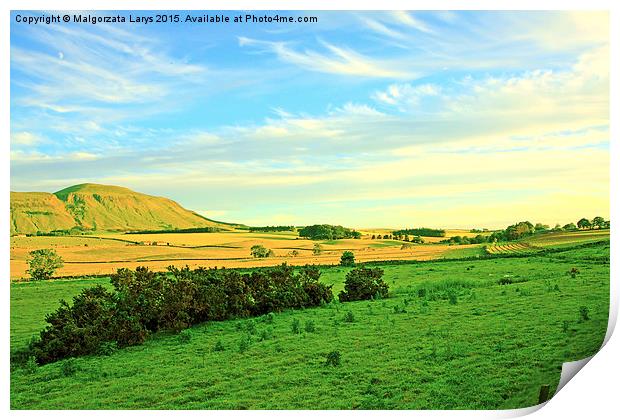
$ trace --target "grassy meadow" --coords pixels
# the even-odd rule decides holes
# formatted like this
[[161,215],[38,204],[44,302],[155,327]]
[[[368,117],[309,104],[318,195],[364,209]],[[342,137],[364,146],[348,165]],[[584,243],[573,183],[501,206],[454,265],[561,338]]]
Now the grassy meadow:
[[[562,362],[589,357],[599,349],[607,328],[609,297],[609,241],[582,245],[572,239],[572,246],[550,246],[547,253],[473,259],[483,248],[443,246],[451,258],[471,257],[464,260],[388,263],[371,263],[385,270],[384,279],[391,289],[387,299],[342,303],[334,302],[317,308],[287,311],[264,317],[202,323],[178,334],[158,333],[142,345],[119,350],[108,356],[88,356],[31,368],[17,368],[11,372],[11,408],[16,409],[337,409],[485,409],[518,408],[537,404],[540,385],[550,384],[552,394],[558,384]],[[107,278],[11,283],[11,349],[19,348],[45,326],[44,315],[57,307],[59,298],[69,299],[83,288],[97,284],[109,284]],[[322,269],[321,281],[334,285],[334,294],[343,289],[344,275],[351,269],[335,266]],[[568,273],[573,267],[580,272],[573,277]],[[338,351],[339,361],[327,355]]]

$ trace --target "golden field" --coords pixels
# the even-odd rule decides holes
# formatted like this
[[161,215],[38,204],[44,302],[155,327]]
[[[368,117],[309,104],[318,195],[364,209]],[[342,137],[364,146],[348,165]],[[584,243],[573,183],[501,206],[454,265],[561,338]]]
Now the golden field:
[[[344,250],[354,251],[357,262],[385,260],[426,260],[447,257],[461,250],[475,251],[480,245],[449,246],[444,244],[429,243],[402,249],[403,241],[364,238],[327,241],[314,241],[298,238],[296,234],[290,232],[274,233],[232,231],[213,233],[185,233],[139,234],[106,233],[98,236],[11,237],[11,279],[15,280],[26,277],[26,259],[29,252],[36,249],[52,248],[64,259],[64,267],[57,271],[56,276],[73,276],[110,274],[123,267],[132,268],[139,266],[147,266],[154,270],[162,270],[171,265],[197,267],[250,267],[275,265],[286,262],[292,265],[319,264],[337,264]],[[274,251],[275,257],[259,259],[251,257],[250,248],[258,243]],[[320,243],[324,251],[319,255],[314,255],[312,250],[315,243]]]
[[[35,236],[31,237],[13,236],[10,240],[10,271],[12,281],[26,278],[27,256],[30,251],[37,249],[52,248],[64,259],[64,267],[56,271],[56,277],[111,274],[119,268],[134,268],[138,266],[147,266],[153,270],[164,270],[169,266],[245,268],[277,265],[285,262],[292,265],[319,264],[339,264],[341,253],[347,250],[353,251],[357,262],[393,260],[426,260],[446,258],[456,258],[484,254],[485,245],[490,253],[506,253],[524,251],[513,247],[538,249],[542,247],[567,245],[609,239],[609,230],[550,233],[535,235],[522,241],[522,246],[517,243],[503,244],[450,245],[437,243],[443,238],[425,238],[426,244],[408,244],[408,248],[400,249],[407,242],[385,239],[370,239],[371,235],[389,230],[362,230],[364,236],[360,239],[349,239],[314,241],[300,238],[293,232],[266,233],[235,230],[215,233],[170,233],[146,234],[102,233],[96,236]],[[274,251],[275,256],[261,259],[253,258],[250,253],[251,246],[259,244]],[[465,230],[448,230],[446,237],[475,235]],[[315,243],[319,243],[324,251],[319,255],[314,255],[312,250]]]

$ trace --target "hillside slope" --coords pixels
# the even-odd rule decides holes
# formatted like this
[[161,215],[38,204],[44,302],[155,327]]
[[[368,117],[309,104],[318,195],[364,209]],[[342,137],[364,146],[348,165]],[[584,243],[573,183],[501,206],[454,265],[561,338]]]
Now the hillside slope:
[[80,184],[63,189],[53,194],[43,193],[11,193],[11,234],[45,232],[79,226],[87,229],[117,231],[197,228],[202,227],[214,227],[231,229],[228,225],[213,221],[186,209],[170,199],[143,194],[122,187],[93,184]]
[[54,230],[62,230],[69,229],[76,225],[75,220],[67,210],[64,202],[57,198],[54,194],[42,192],[10,192],[11,234],[24,233],[48,232]]

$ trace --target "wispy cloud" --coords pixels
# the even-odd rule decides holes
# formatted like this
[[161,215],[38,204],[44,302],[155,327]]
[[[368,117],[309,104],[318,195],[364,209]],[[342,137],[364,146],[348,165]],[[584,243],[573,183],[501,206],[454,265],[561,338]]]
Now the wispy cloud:
[[436,32],[430,28],[430,26],[418,18],[414,17],[412,13],[405,11],[393,11],[392,14],[395,20],[400,23],[404,25],[415,29],[422,32],[430,34],[434,34]]
[[400,69],[388,60],[374,59],[363,55],[351,49],[337,46],[326,42],[321,42],[324,51],[305,50],[301,51],[294,49],[289,43],[258,40],[245,37],[238,37],[240,47],[254,47],[262,51],[274,53],[281,61],[298,66],[305,70],[334,74],[378,78],[391,78],[395,79],[416,77],[416,73],[404,69]]

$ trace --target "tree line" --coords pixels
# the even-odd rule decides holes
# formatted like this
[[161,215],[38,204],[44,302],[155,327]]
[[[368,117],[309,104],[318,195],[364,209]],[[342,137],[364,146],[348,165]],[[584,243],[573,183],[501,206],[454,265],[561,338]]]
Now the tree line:
[[249,232],[276,232],[289,231],[293,232],[297,231],[295,226],[256,226],[254,227],[249,227]]
[[444,229],[438,229],[426,228],[413,228],[397,230],[392,232],[392,235],[398,237],[406,235],[420,236],[433,237],[445,237],[446,233]]
[[361,238],[361,233],[357,231],[338,225],[319,224],[315,225],[307,226],[299,230],[299,236],[313,240],[323,240],[346,239],[357,239]]
[[610,222],[598,216],[590,220],[586,218],[582,218],[576,223],[569,223],[562,226],[557,224],[552,228],[548,225],[540,223],[534,224],[528,221],[519,222],[509,226],[506,229],[493,232],[489,235],[478,235],[474,237],[457,236],[441,241],[443,243],[468,244],[478,244],[488,242],[519,240],[531,235],[538,233],[572,231],[598,229],[610,229]]

